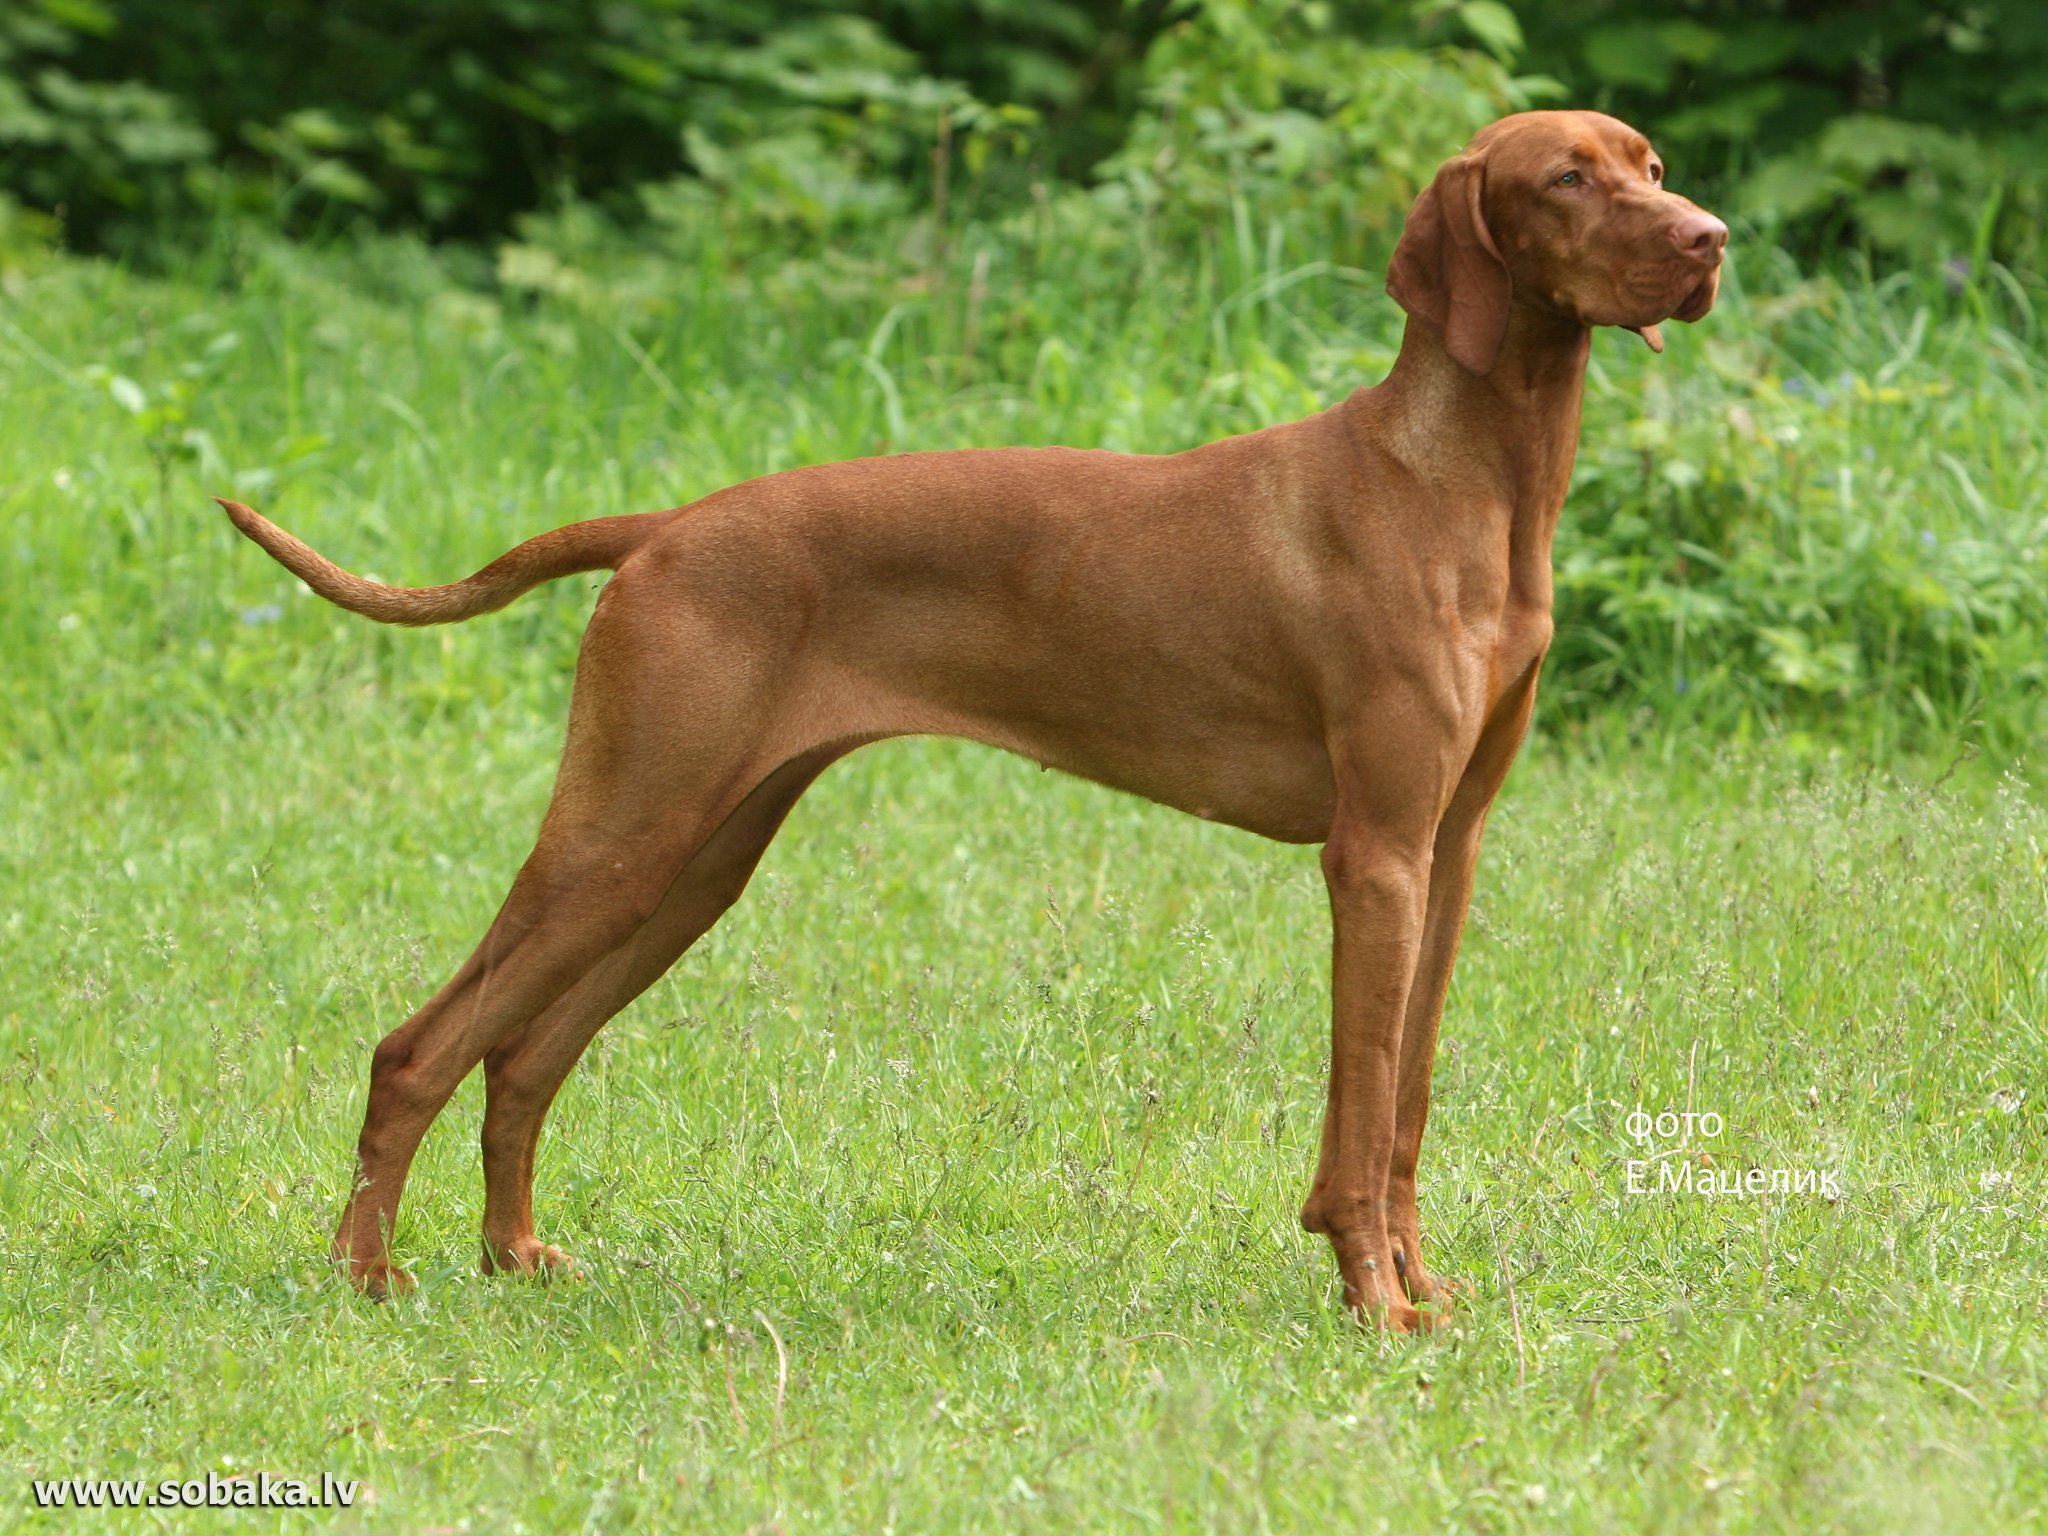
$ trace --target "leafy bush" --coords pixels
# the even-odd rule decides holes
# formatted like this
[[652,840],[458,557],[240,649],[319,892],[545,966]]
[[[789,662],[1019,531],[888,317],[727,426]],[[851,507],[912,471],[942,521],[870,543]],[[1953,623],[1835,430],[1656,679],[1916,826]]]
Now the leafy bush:
[[1764,275],[1778,291],[1709,321],[1701,341],[1707,363],[1675,384],[1661,367],[1595,390],[1556,559],[1559,637],[1550,675],[1577,707],[1631,698],[1670,711],[1824,718],[1851,705],[1872,707],[1896,735],[2009,715],[2048,682],[2048,517],[2037,504],[2043,442],[2022,424],[2042,419],[2043,371],[2023,307],[2010,306],[2011,329],[1990,320],[1992,305],[1903,274],[1876,284],[1800,280],[1783,265]]
[[0,168],[0,260],[54,231],[55,226],[17,214],[20,199],[45,212],[86,208],[160,215],[179,172],[198,164],[215,149],[215,140],[175,95],[136,80],[95,78],[74,68],[89,42],[106,39],[116,28],[112,12],[95,0],[37,0],[31,7],[0,9]]
[[[1150,225],[1183,235],[1231,229],[1254,207],[1261,222],[1282,218],[1320,242],[1327,257],[1359,261],[1394,229],[1446,154],[1489,120],[1557,94],[1553,82],[1513,76],[1506,62],[1521,44],[1513,15],[1491,0],[1430,8],[1463,28],[1465,46],[1416,47],[1399,36],[1362,35],[1325,5],[1278,9],[1259,0],[1208,0],[1197,13],[1163,32],[1145,62],[1140,101],[1121,149],[1098,167],[1099,188],[1113,207],[1140,212]],[[1469,46],[1475,35],[1493,43],[1495,53]]]
[[1027,204],[1034,187],[1102,183],[1184,226],[1227,218],[1233,198],[1251,193],[1313,215],[1338,242],[1364,233],[1472,123],[1507,109],[1550,101],[1604,106],[1652,128],[1693,185],[1811,250],[1848,240],[1914,263],[1996,257],[2040,270],[2048,181],[2048,10],[2033,1],[1691,0],[1679,11],[1642,0],[1311,0],[662,0],[218,0],[20,0],[0,14],[0,192],[45,215],[62,212],[66,238],[86,248],[174,231],[178,220],[228,207],[297,232],[362,221],[472,240],[501,239],[521,215],[572,200],[592,201],[630,223],[652,203],[673,216],[689,201],[793,234],[834,235],[948,198]]
[[[595,200],[630,220],[640,188],[686,177],[813,230],[893,213],[928,183],[936,145],[980,158],[1022,124],[1042,122],[1048,148],[1114,141],[1087,98],[1114,98],[1167,14],[1165,5],[1127,9],[1113,0],[1006,6],[998,0],[901,0],[873,15],[827,0],[738,5],[731,0],[356,0],[227,0],[199,7],[162,0],[31,0],[0,18],[0,183],[42,210],[63,209],[70,240],[86,248],[165,228],[170,218],[228,205],[302,233],[341,217],[471,239],[503,235],[518,215],[568,197]],[[948,69],[1000,93],[989,108]],[[930,42],[929,58],[890,29]]]

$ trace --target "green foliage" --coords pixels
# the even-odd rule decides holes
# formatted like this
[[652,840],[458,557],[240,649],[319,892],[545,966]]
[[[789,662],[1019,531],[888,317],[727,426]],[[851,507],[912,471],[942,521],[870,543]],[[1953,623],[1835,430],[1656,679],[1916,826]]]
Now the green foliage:
[[1169,8],[1099,0],[1043,5],[908,0],[873,13],[827,0],[742,5],[720,0],[440,0],[426,8],[390,0],[335,6],[308,0],[237,0],[197,7],[158,0],[33,0],[0,21],[0,183],[33,207],[64,211],[69,239],[86,248],[172,230],[191,213],[225,206],[303,234],[335,222],[375,222],[470,239],[505,234],[519,215],[568,197],[595,200],[630,223],[642,194],[672,201],[675,188],[817,234],[896,213],[929,186],[938,148],[976,179],[1017,148],[1018,129],[1032,126],[1034,151],[1081,170],[1120,135],[1131,81]]
[[[1988,144],[1941,128],[1868,113],[1854,113],[1828,122],[1804,147],[1767,159],[1742,187],[1749,207],[1768,218],[1823,224],[1846,215],[1875,246],[1931,265],[1944,257],[1982,255],[2008,189],[2015,184],[2015,170]],[[2025,240],[2024,256],[2037,257],[2030,228],[2005,241]],[[2030,201],[2039,191],[2028,184],[2021,192]]]
[[[10,19],[0,34],[0,140],[26,147],[8,178],[30,202],[65,209],[73,238],[89,246],[114,236],[124,213],[228,204],[303,231],[341,214],[472,238],[506,231],[517,214],[570,194],[596,200],[630,218],[637,189],[691,172],[714,193],[731,183],[734,158],[747,161],[749,190],[771,201],[770,213],[819,227],[899,209],[941,135],[1031,122],[1028,108],[992,115],[959,84],[933,77],[873,19],[807,0],[761,9],[713,0],[633,0],[605,5],[524,0],[443,0],[426,10],[389,0],[339,7],[303,0],[190,7],[135,0],[113,11],[63,0],[38,0],[42,11]],[[91,80],[49,67],[50,56],[73,61]]]
[[[1261,222],[1280,220],[1322,245],[1332,258],[1360,261],[1384,245],[1447,152],[1493,118],[1553,96],[1549,81],[1515,77],[1493,53],[1467,47],[1421,48],[1362,36],[1327,4],[1277,9],[1261,0],[1208,0],[1196,14],[1163,32],[1145,62],[1142,99],[1121,149],[1098,167],[1100,190],[1119,213],[1128,208],[1172,237],[1226,230],[1254,212]],[[1520,40],[1512,14],[1496,4],[1437,7],[1511,56]]]
[[1013,104],[1031,111],[1041,124],[1036,143],[1039,167],[1067,180],[1081,180],[1119,143],[1136,108],[1149,51],[1164,26],[1199,8],[1198,0],[887,0],[867,8],[895,40],[914,51],[926,72],[938,78],[961,81],[979,101]]
[[104,79],[76,68],[91,43],[116,31],[115,12],[97,0],[29,0],[0,10],[0,265],[46,239],[55,226],[29,222],[16,212],[17,198],[46,211],[87,206],[161,216],[179,173],[199,163],[215,149],[215,140],[177,96],[136,79]]
[[[1899,0],[1692,0],[1678,12],[1636,0],[1567,0],[1548,6],[1490,0],[790,0],[439,0],[425,8],[395,0],[232,0],[200,7],[160,0],[28,0],[0,15],[0,198],[62,220],[74,246],[151,248],[223,208],[299,233],[368,222],[488,243],[534,212],[586,200],[628,226],[654,215],[749,224],[775,239],[834,239],[945,203],[993,210],[1094,183],[1183,235],[1231,223],[1239,199],[1314,221],[1334,250],[1377,234],[1450,145],[1498,112],[1556,101],[1607,107],[1654,130],[1687,185],[1809,253],[1848,241],[1914,264],[1994,258],[2039,272],[2048,204],[2048,11],[2029,0],[1919,6]],[[49,236],[0,205],[0,271]]]
[[2013,330],[1961,315],[1942,287],[1897,276],[1859,295],[1835,281],[1793,282],[1789,271],[1739,319],[1727,304],[1702,326],[1703,366],[1673,379],[1659,369],[1602,390],[1614,414],[1594,404],[1558,549],[1558,643],[1552,677],[1587,698],[1640,696],[1684,713],[1704,699],[1743,700],[1757,719],[1880,702],[1907,737],[1923,722],[1983,723],[2018,746],[2026,737],[1997,724],[2016,702],[2048,686],[2048,519],[2038,502],[2048,447],[2026,424],[2048,413],[2040,354]]

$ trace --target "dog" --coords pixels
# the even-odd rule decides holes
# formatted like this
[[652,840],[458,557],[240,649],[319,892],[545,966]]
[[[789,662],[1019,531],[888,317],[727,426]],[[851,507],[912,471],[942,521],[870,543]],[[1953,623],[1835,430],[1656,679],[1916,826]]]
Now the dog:
[[404,590],[351,575],[242,504],[221,502],[238,528],[323,598],[383,623],[426,625],[469,619],[570,573],[612,570],[582,640],[560,773],[534,849],[477,949],[444,987],[374,1049],[354,1182],[332,1249],[355,1283],[375,1296],[411,1286],[389,1246],[407,1171],[425,1129],[479,1061],[485,1071],[483,1268],[550,1274],[571,1261],[534,1234],[530,1187],[541,1124],[563,1080],[603,1023],[660,976],[735,902],[791,805],[829,763],[866,742],[915,733],[965,737],[1270,839],[1320,846],[1333,923],[1331,1068],[1318,1163],[1300,1219],[1332,1242],[1347,1304],[1365,1321],[1407,1333],[1446,1316],[1451,1288],[1424,1263],[1415,1188],[1440,1014],[1467,910],[1486,814],[1524,738],[1552,629],[1551,545],[1575,453],[1592,328],[1629,328],[1661,352],[1660,322],[1700,320],[1716,299],[1727,226],[1664,186],[1662,163],[1644,134],[1597,112],[1545,111],[1511,115],[1482,130],[1418,196],[1393,254],[1387,288],[1408,318],[1398,359],[1386,380],[1308,418],[1161,457],[1052,447],[913,453],[790,470],[719,491],[681,509],[584,521],[531,539],[457,584]]

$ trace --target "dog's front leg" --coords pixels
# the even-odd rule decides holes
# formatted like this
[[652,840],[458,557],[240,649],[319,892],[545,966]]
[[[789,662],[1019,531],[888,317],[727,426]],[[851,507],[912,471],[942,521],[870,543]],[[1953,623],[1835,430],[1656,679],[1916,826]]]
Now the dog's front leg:
[[1306,1229],[1327,1234],[1335,1250],[1347,1303],[1362,1319],[1408,1333],[1431,1321],[1407,1301],[1396,1267],[1388,1224],[1388,1183],[1395,1138],[1397,1090],[1403,1022],[1416,964],[1428,893],[1433,827],[1402,824],[1412,818],[1366,817],[1341,809],[1322,853],[1333,918],[1333,1027],[1328,1100],[1317,1173],[1301,1217]]
[[1486,817],[1526,734],[1535,697],[1536,670],[1534,666],[1502,697],[1471,758],[1436,832],[1426,916],[1402,1034],[1395,1136],[1389,1186],[1389,1233],[1409,1300],[1432,1309],[1440,1320],[1449,1314],[1454,1286],[1434,1274],[1423,1260],[1417,1194],[1417,1167],[1430,1104],[1431,1081],[1440,1020],[1467,915]]

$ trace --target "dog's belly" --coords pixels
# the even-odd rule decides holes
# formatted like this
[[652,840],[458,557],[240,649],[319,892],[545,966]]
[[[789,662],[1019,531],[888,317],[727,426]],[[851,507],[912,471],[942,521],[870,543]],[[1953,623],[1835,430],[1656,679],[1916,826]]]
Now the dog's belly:
[[1224,737],[1186,745],[1155,758],[1131,753],[1123,742],[1061,743],[1057,747],[997,742],[1049,766],[1197,816],[1288,843],[1317,843],[1326,838],[1335,810],[1334,782],[1327,754],[1315,740],[1281,742]]
[[1335,810],[1334,778],[1326,750],[1313,731],[1227,723],[1230,717],[1192,718],[1187,712],[1104,708],[1105,700],[1011,698],[1009,709],[990,710],[986,698],[969,704],[934,696],[928,688],[867,692],[858,722],[847,720],[848,733],[863,736],[942,735],[994,746],[1053,769],[1111,787],[1199,817],[1292,844],[1323,841]]

